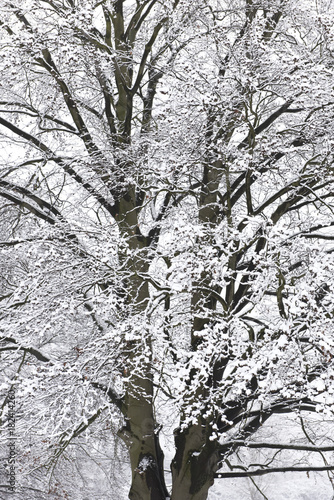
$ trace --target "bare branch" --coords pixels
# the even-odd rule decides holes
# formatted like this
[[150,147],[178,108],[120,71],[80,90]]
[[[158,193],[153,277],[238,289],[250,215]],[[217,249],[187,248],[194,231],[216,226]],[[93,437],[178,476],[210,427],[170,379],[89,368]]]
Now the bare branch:
[[217,473],[213,476],[217,479],[237,478],[248,477],[260,476],[273,473],[296,472],[317,472],[330,471],[334,470],[334,465],[332,466],[302,466],[298,467],[296,466],[286,467],[268,468],[253,470],[254,471],[248,470],[245,472],[225,472]]
[[290,450],[300,451],[317,452],[330,452],[334,451],[334,446],[321,446],[317,447],[316,445],[308,446],[310,445],[303,445],[275,443],[257,442],[252,442],[246,441],[237,440],[225,443],[224,442],[224,447],[234,446],[239,447],[244,447],[252,449],[263,449],[263,448],[267,449]]

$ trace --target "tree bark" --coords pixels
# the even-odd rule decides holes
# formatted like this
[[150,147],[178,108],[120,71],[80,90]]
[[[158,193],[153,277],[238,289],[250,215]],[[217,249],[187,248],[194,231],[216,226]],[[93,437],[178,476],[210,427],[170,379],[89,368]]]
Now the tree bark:
[[190,426],[187,430],[182,431],[178,429],[175,434],[175,439],[176,453],[172,463],[172,471],[173,487],[171,500],[206,500],[208,495],[209,488],[213,485],[214,477],[219,459],[218,450],[216,442],[210,440],[211,432],[208,424],[203,419],[199,424]]
[[[129,380],[126,384],[123,412],[125,420],[125,427],[118,433],[128,447],[132,473],[132,482],[129,494],[130,500],[165,500],[168,495],[164,479],[163,460],[163,453],[159,444],[158,427],[153,414],[153,396],[152,349],[150,331],[142,339],[130,341],[127,351],[129,370]],[[125,300],[134,317],[145,313],[149,297],[149,289],[146,277],[150,263],[147,257],[146,240],[139,232],[138,224],[135,189],[131,187],[128,192],[117,204],[118,212],[117,216],[119,227],[128,244],[129,255],[120,255],[121,266],[127,269],[122,288]],[[140,372],[137,372],[136,363],[138,357],[142,357]]]

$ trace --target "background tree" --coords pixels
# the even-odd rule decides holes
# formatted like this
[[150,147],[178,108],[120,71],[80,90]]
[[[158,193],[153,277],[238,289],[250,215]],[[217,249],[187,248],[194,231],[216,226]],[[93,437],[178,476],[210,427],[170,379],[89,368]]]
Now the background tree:
[[[268,466],[235,471],[229,459],[273,414],[316,412],[330,418],[333,401],[333,260],[332,255],[333,223],[333,102],[332,15],[326,2],[264,1],[182,1],[4,0],[1,15],[1,86],[0,117],[2,149],[0,188],[3,235],[1,239],[1,360],[5,410],[8,388],[16,387],[20,410],[19,426],[40,429],[41,464],[55,465],[67,448],[100,421],[111,420],[110,432],[117,430],[128,450],[133,475],[129,498],[158,500],[168,498],[159,435],[161,425],[176,424],[171,499],[204,500],[215,478],[261,475],[272,471]],[[292,443],[271,443],[275,448],[311,449],[316,443],[298,447]],[[325,457],[325,465],[309,469],[332,470],[334,466]],[[226,463],[231,471],[218,470]]]

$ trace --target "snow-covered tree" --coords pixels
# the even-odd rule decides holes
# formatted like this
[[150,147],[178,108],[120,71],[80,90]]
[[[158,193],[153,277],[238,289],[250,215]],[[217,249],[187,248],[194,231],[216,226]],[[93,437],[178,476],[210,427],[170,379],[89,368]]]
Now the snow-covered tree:
[[[333,275],[333,193],[334,95],[333,87],[334,11],[329,0],[200,0],[2,0],[0,27],[0,137],[1,143],[0,188],[1,209],[0,269],[2,423],[5,437],[8,391],[15,388],[18,413],[16,433],[34,436],[34,443],[18,457],[23,471],[44,467],[56,470],[66,452],[83,438],[103,444],[106,433],[119,436],[127,447],[132,474],[129,498],[139,500],[205,500],[215,478],[258,476],[272,472],[270,466],[241,469],[230,462],[240,447],[257,447],[256,434],[272,415],[315,413],[329,420],[334,402]],[[312,441],[304,445],[283,441],[260,444],[263,449],[321,450],[325,465],[280,468],[286,470],[334,470],[326,453],[334,449]],[[160,436],[174,430],[174,450],[171,466],[171,492],[166,486]]]

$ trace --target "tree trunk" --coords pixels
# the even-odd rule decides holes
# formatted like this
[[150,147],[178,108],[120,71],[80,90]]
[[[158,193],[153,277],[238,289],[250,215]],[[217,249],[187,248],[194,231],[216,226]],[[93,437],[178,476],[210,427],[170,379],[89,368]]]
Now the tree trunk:
[[[163,453],[160,446],[156,422],[153,413],[153,398],[152,349],[150,332],[148,330],[143,339],[136,339],[126,342],[127,360],[129,370],[123,409],[125,425],[119,434],[128,447],[132,473],[132,482],[129,496],[130,500],[165,500],[168,495],[164,479],[163,460]],[[127,271],[123,281],[122,291],[131,315],[135,318],[145,314],[149,297],[148,282],[146,278],[149,268],[149,261],[147,257],[146,242],[144,237],[138,233],[138,226],[135,191],[133,187],[124,198],[118,204],[118,220],[119,226],[127,241],[130,252],[126,255],[120,255],[120,263]],[[142,359],[139,372],[137,365],[138,358]]]
[[219,458],[216,442],[209,439],[211,434],[209,425],[204,421],[198,424],[193,425],[184,431],[178,429],[175,434],[175,439],[176,453],[172,463],[172,477],[173,481],[172,500],[206,500],[207,498],[209,489],[213,484]]
[[132,380],[132,390],[130,389],[126,397],[126,425],[123,429],[120,434],[128,447],[132,473],[132,482],[129,497],[132,500],[165,500],[168,495],[164,480],[163,463],[163,454],[159,444],[159,440],[153,415],[151,399],[152,395],[147,394],[151,392],[152,384],[151,377],[145,378],[134,377]]
[[[164,500],[168,494],[164,481],[163,462],[163,454],[159,442],[159,438],[153,412],[153,376],[151,366],[151,349],[148,354],[147,348],[151,347],[151,340],[149,334],[144,346],[140,341],[132,341],[129,353],[129,369],[134,368],[134,374],[129,373],[130,378],[125,395],[124,407],[125,427],[120,431],[120,435],[128,447],[132,473],[132,483],[129,495],[130,500]],[[148,296],[148,283],[135,274],[132,283],[128,285],[136,295],[137,308],[136,313],[141,308],[145,309]],[[146,362],[141,364],[140,373],[136,373],[136,357],[147,357]]]

